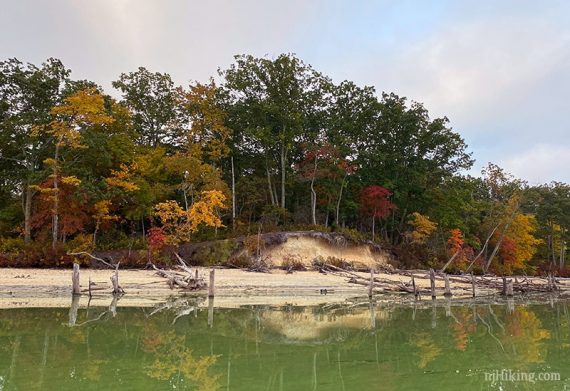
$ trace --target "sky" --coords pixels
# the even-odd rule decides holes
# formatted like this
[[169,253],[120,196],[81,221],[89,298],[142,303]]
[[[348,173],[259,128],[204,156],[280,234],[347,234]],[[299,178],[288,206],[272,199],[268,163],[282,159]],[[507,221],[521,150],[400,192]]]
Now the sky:
[[204,81],[229,65],[236,54],[275,57],[281,53],[293,53],[337,82],[347,79],[362,85],[374,86],[378,92],[393,92],[424,104],[433,117],[447,116],[454,130],[466,140],[476,162],[470,173],[476,175],[490,161],[532,184],[560,181],[570,183],[570,2],[553,0],[537,1],[515,0],[444,1],[270,0],[83,0],[0,0],[0,60],[14,57],[38,65],[50,57],[60,58],[76,78],[94,80],[112,94],[111,83],[120,73],[134,71],[141,65],[153,71],[170,73],[176,82],[185,85],[193,80]]

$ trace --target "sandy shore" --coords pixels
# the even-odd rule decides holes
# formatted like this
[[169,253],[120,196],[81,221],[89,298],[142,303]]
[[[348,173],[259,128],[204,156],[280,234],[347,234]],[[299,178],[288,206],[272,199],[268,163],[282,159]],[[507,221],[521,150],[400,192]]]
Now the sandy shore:
[[[234,269],[216,269],[216,306],[225,305],[230,306],[252,304],[314,304],[335,301],[342,301],[349,297],[365,295],[367,291],[365,287],[347,282],[346,278],[329,274],[325,275],[314,271],[297,272],[289,274],[281,270],[274,270],[270,273],[255,273]],[[33,269],[0,269],[0,308],[29,307],[69,307],[71,287],[71,270]],[[119,275],[120,283],[127,293],[120,300],[121,306],[147,306],[162,302],[173,296],[179,296],[184,293],[179,290],[171,290],[164,279],[156,275],[153,271],[141,270],[122,270]],[[87,288],[90,277],[97,287],[102,289],[97,291],[92,301],[93,305],[107,305],[111,298],[111,289],[110,277],[112,272],[108,270],[97,270],[83,269],[80,275],[81,286]],[[199,273],[205,277],[208,271],[200,268]],[[321,288],[329,292],[326,296],[320,293]],[[197,296],[206,292],[195,292]]]
[[[368,287],[348,282],[348,278],[333,274],[324,274],[314,271],[305,271],[288,274],[284,271],[276,269],[269,273],[256,273],[235,269],[216,269],[216,307],[233,307],[241,305],[282,305],[286,304],[299,305],[313,305],[323,303],[344,302],[351,298],[367,296]],[[0,308],[41,307],[69,307],[71,299],[71,270],[33,269],[13,269],[5,268],[0,270]],[[172,297],[179,297],[185,293],[179,290],[171,290],[165,280],[149,270],[120,270],[120,283],[127,293],[120,299],[120,306],[152,306],[163,302]],[[108,306],[112,299],[110,278],[111,270],[101,270],[81,269],[80,280],[82,288],[87,288],[90,278],[98,289],[90,304]],[[466,297],[471,294],[470,285],[453,282],[454,297]],[[396,274],[379,273],[374,277],[405,283],[410,281],[409,277]],[[420,273],[416,276],[416,283],[419,288],[428,288],[430,284],[427,276]],[[208,273],[207,269],[199,268],[199,273],[206,278]],[[435,285],[440,291],[443,287],[443,281],[438,280]],[[193,292],[189,294],[205,296],[206,292]],[[368,279],[367,273],[356,273]],[[81,300],[87,303],[88,299],[86,294]],[[323,295],[320,289],[327,289],[327,294]],[[395,295],[379,299],[389,298],[394,301]]]

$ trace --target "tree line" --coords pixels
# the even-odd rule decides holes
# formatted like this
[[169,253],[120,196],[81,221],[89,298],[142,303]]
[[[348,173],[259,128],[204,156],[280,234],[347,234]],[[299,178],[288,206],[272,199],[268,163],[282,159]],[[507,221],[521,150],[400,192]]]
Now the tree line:
[[0,64],[0,252],[9,253],[40,245],[50,259],[69,248],[137,248],[248,235],[278,230],[311,229],[338,231],[362,240],[371,240],[394,251],[403,265],[441,266],[451,259],[449,269],[494,271],[504,273],[564,270],[570,211],[570,186],[560,182],[531,187],[490,162],[479,178],[463,174],[475,163],[463,138],[451,128],[448,118],[432,118],[423,104],[348,81],[337,83],[294,55],[284,54],[272,59],[239,54],[228,68],[219,70],[211,79],[179,87],[168,74],[141,69],[119,75],[112,85],[115,90],[111,96],[93,81],[72,79],[71,71],[53,57],[38,66],[10,58]]

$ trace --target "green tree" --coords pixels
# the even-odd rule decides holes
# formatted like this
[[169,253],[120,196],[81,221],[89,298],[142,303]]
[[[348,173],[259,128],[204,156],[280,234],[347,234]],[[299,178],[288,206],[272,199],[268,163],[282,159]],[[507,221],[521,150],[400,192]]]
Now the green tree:
[[393,234],[401,232],[409,214],[414,211],[422,211],[426,209],[429,201],[426,195],[429,190],[441,185],[444,179],[470,167],[473,161],[466,151],[467,147],[463,139],[449,127],[447,118],[430,119],[428,112],[420,103],[413,102],[408,106],[406,99],[393,94],[383,94],[382,99],[378,104],[379,113],[372,129],[360,135],[358,143],[358,156],[357,161],[359,168],[358,175],[365,184],[381,184],[393,192],[393,202],[399,207],[393,212],[392,235],[392,242],[396,244],[398,237]]
[[177,95],[176,88],[170,76],[165,73],[153,73],[143,67],[139,67],[137,71],[128,73],[122,73],[117,80],[112,83],[113,87],[120,91],[125,105],[132,111],[134,125],[140,136],[139,143],[154,147],[161,145],[166,146],[175,143],[179,136],[177,126]]
[[[50,58],[39,67],[32,64],[25,64],[14,58],[0,63],[0,176],[2,183],[3,200],[9,200],[19,196],[23,204],[24,228],[24,237],[27,242],[31,240],[31,220],[34,192],[33,185],[41,179],[42,162],[51,152],[51,145],[46,137],[34,137],[33,132],[34,127],[48,124],[51,120],[50,110],[61,101],[63,91],[68,80],[70,72],[59,60]],[[4,209],[10,205],[0,205]]]
[[[244,55],[236,56],[235,61],[228,69],[220,72],[224,80],[222,86],[231,105],[230,116],[233,130],[243,132],[245,147],[257,151],[265,165],[272,204],[286,208],[286,191],[287,177],[295,158],[290,156],[296,152],[295,146],[304,141],[315,141],[322,124],[315,120],[325,111],[324,88],[329,84],[329,80],[294,56],[284,53],[274,60]],[[280,198],[274,189],[271,180],[275,166],[280,174]]]

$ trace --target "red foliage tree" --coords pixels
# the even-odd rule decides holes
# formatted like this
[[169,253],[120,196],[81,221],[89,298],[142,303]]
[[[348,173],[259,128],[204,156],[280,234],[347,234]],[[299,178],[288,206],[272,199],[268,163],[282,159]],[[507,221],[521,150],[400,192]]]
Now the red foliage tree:
[[[59,197],[60,201],[59,212],[59,220],[60,228],[58,232],[61,240],[85,231],[85,227],[91,221],[91,210],[87,196],[72,185],[61,183],[59,190]],[[31,218],[31,226],[36,232],[37,238],[41,240],[46,240],[48,232],[52,231],[53,213],[53,195],[51,189],[53,183],[53,179],[48,179],[38,186],[40,190],[37,200],[37,209]]]
[[515,241],[508,237],[505,237],[501,243],[500,252],[500,256],[503,263],[504,272],[508,274],[512,273],[513,266],[516,265],[517,261],[516,255],[517,245]]
[[360,195],[361,211],[366,215],[372,217],[372,241],[375,237],[375,222],[376,218],[381,219],[387,216],[390,212],[396,208],[396,205],[392,203],[389,199],[391,192],[387,189],[381,186],[376,185],[372,185],[363,189]]
[[154,227],[149,230],[147,236],[148,246],[150,251],[159,251],[166,245],[167,235],[161,227]]

